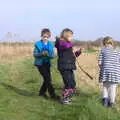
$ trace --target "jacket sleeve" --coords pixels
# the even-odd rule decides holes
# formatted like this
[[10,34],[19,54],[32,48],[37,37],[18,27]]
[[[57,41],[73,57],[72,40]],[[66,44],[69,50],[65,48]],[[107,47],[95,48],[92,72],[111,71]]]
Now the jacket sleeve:
[[59,39],[60,38],[56,37],[55,46],[57,49],[59,46]]
[[81,55],[81,50],[79,50],[75,52],[75,56],[78,57]]
[[54,56],[54,46],[50,41],[49,46],[49,58],[53,58]]
[[33,55],[35,58],[39,58],[43,57],[41,50],[38,49],[36,45],[35,44]]

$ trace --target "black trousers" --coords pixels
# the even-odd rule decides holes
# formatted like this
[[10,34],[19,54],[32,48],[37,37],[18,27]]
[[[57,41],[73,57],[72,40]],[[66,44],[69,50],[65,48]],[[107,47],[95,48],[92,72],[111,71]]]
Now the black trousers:
[[51,97],[53,97],[55,95],[55,91],[52,84],[51,73],[50,69],[50,65],[48,64],[44,64],[41,66],[37,66],[38,69],[43,78],[43,83],[39,93],[39,95],[43,95],[48,91]]
[[76,86],[75,78],[74,73],[74,71],[72,70],[60,70],[60,73],[63,79],[64,85],[65,85],[65,89],[72,89],[70,88],[74,89]]

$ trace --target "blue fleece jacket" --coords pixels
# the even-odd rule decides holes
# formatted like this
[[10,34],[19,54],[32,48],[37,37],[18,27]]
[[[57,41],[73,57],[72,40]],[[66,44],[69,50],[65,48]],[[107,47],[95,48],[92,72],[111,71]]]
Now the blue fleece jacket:
[[[36,66],[40,66],[44,64],[48,64],[49,63],[50,65],[50,59],[54,57],[54,47],[52,43],[53,42],[48,41],[47,44],[43,44],[45,43],[41,40],[40,40],[35,43],[33,57],[34,55],[35,59],[34,65]],[[44,51],[48,51],[49,56],[48,54],[48,56],[43,56],[42,53]]]

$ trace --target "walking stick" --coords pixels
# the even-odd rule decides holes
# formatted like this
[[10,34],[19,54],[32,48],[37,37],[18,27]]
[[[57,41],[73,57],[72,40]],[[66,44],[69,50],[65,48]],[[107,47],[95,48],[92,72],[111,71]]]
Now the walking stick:
[[84,73],[92,80],[93,80],[93,77],[82,68],[79,63],[77,59],[76,59],[79,69]]
[[80,70],[92,80],[93,80],[93,77],[83,69],[78,61],[76,56],[74,52],[73,52],[76,59],[76,61]]

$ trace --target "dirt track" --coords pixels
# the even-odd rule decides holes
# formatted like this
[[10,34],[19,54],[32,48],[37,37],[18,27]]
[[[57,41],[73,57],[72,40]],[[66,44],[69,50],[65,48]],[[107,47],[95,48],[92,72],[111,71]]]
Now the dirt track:
[[85,53],[83,54],[77,59],[79,62],[82,68],[94,78],[93,80],[92,80],[82,72],[79,68],[78,66],[77,69],[76,74],[77,82],[77,86],[80,87],[84,85],[88,85],[86,86],[88,87],[92,88],[91,87],[96,89],[96,86],[98,89],[98,85],[97,85],[98,83],[99,69],[97,62],[98,57],[98,53]]

